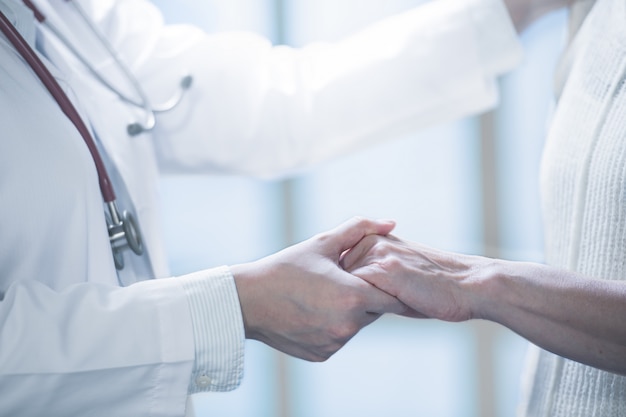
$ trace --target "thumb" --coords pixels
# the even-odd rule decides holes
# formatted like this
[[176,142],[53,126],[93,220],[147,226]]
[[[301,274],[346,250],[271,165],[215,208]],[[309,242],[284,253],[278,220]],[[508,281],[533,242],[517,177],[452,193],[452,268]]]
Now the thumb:
[[355,217],[345,222],[333,230],[333,234],[337,237],[337,248],[340,253],[352,248],[365,237],[372,234],[383,235],[389,234],[395,227],[396,223],[392,220],[373,220],[359,217]]

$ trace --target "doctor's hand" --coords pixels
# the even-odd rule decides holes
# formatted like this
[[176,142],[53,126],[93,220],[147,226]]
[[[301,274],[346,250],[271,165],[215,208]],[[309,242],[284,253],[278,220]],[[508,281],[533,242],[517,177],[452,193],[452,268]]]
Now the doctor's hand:
[[396,226],[393,222],[377,221],[355,218],[329,232],[323,233],[268,257],[255,262],[231,267],[239,295],[247,338],[259,340],[287,354],[311,361],[324,361],[338,350],[362,328],[371,323],[385,313],[403,313],[407,308],[395,298],[341,269],[339,263],[341,255],[368,235],[386,235]]
[[475,305],[479,304],[474,294],[472,283],[478,280],[478,273],[488,266],[489,259],[445,252],[401,240],[393,236],[367,236],[359,244],[343,255],[341,265],[348,271],[397,298],[410,308],[404,315],[433,318],[455,322],[468,320],[476,316]]

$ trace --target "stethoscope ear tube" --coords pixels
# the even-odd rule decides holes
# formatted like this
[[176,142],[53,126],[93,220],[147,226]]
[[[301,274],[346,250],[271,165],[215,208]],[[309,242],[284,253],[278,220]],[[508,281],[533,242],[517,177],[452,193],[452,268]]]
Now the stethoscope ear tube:
[[127,126],[127,132],[129,136],[133,137],[154,129],[156,125],[156,119],[155,114],[170,111],[178,105],[193,82],[193,77],[188,74],[181,78],[178,88],[169,99],[158,105],[151,104],[149,98],[139,82],[117,53],[109,41],[88,16],[79,3],[69,0],[63,0],[72,6],[80,17],[110,55],[114,62],[136,92],[135,98],[124,93],[104,77],[87,59],[59,29],[48,21],[45,16],[31,0],[23,0],[24,4],[33,11],[35,17],[40,23],[48,28],[100,83],[125,103],[143,109],[147,116],[145,122],[133,122]]

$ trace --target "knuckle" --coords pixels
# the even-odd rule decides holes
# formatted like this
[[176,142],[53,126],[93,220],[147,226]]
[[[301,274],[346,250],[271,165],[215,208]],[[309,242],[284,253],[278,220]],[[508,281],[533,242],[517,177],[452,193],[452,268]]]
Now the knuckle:
[[310,352],[305,359],[310,362],[325,362],[331,357],[339,350],[340,350],[344,343],[339,343],[333,340],[323,345],[318,346],[315,350]]
[[336,343],[336,349],[333,350],[336,351],[359,331],[359,327],[351,322],[345,322],[343,323],[334,325],[329,331],[329,332]]
[[369,224],[369,220],[366,218],[362,216],[353,216],[351,222],[357,226],[365,226]]
[[312,362],[319,363],[324,362],[331,356],[323,352],[317,352],[319,353],[312,354],[308,357],[306,359],[307,361]]
[[383,237],[379,236],[371,236],[374,240],[375,243],[373,244],[372,249],[373,254],[381,257],[386,256],[392,252],[393,245],[388,240]]
[[332,236],[332,232],[330,231],[323,231],[325,232],[321,232],[315,235],[314,238],[315,239],[321,242],[327,241],[327,240],[331,239]]
[[335,345],[330,346],[325,350],[318,356],[318,362],[324,362],[326,361],[330,358],[340,349],[341,349],[342,345],[341,345],[333,344]]
[[381,262],[381,266],[386,270],[398,270],[402,265],[402,261],[396,256],[391,256],[389,255],[385,257],[385,259]]

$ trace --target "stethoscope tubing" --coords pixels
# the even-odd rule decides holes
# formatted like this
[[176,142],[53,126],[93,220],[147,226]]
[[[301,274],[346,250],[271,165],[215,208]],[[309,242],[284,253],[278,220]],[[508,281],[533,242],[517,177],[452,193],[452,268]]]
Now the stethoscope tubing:
[[131,212],[126,211],[120,212],[116,204],[116,197],[112,183],[93,137],[69,98],[34,50],[11,23],[5,15],[0,10],[0,30],[12,44],[34,72],[55,100],[62,111],[74,125],[83,139],[91,155],[97,171],[101,194],[110,216],[110,222],[107,218],[107,228],[116,268],[120,270],[124,268],[124,259],[121,252],[126,245],[137,255],[143,255],[143,240],[137,224]]
[[100,83],[125,103],[144,110],[146,117],[144,123],[135,122],[127,125],[127,133],[132,137],[154,129],[156,125],[155,113],[162,113],[173,109],[180,103],[185,93],[190,87],[194,78],[188,74],[182,77],[179,83],[178,90],[170,99],[156,106],[151,103],[143,88],[109,42],[87,15],[83,8],[74,0],[63,0],[73,6],[79,16],[97,38],[99,42],[108,52],[117,66],[138,96],[138,100],[132,98],[117,88],[95,69],[84,56],[54,25],[50,24],[42,11],[30,0],[21,0],[33,12],[37,21],[53,33]]
[[[118,57],[115,51],[104,38],[101,33],[94,28],[86,17],[82,8],[76,2],[71,2],[75,7],[81,17],[88,25],[99,41],[106,49],[108,53],[112,56],[116,63],[137,92],[141,100],[141,102],[135,100],[123,94],[118,90],[105,78],[97,71],[93,68],[87,60],[61,32],[54,26],[48,23],[47,18],[39,8],[31,0],[22,0],[25,5],[32,11],[37,21],[43,25],[55,35],[90,72],[101,83],[108,89],[113,92],[123,101],[131,105],[150,111],[148,104],[148,100],[143,90],[139,85],[130,72]],[[65,1],[70,4],[70,0]]]
[[56,101],[63,112],[70,120],[74,125],[82,137],[91,154],[98,173],[100,190],[105,203],[112,203],[117,199],[109,176],[95,142],[87,127],[69,98],[45,65],[26,41],[3,13],[0,11],[0,30],[14,46],[18,52],[26,61]]

